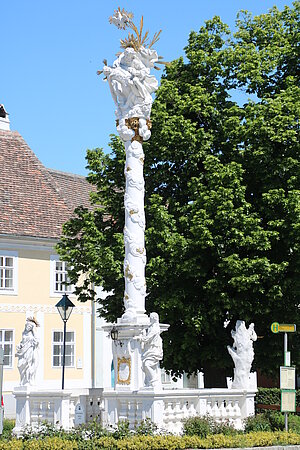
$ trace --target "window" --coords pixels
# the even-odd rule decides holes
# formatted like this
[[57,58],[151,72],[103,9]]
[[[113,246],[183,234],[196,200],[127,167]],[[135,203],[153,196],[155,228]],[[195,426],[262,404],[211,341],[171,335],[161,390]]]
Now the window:
[[0,253],[0,294],[17,294],[17,252],[12,252],[6,251]]
[[13,338],[13,330],[6,330],[2,329],[1,331],[0,329],[0,347],[4,349],[4,367],[12,367],[13,357],[13,349],[14,345]]
[[57,261],[55,263],[55,291],[60,293],[69,292],[72,290],[70,285],[66,284],[70,282],[67,272],[67,265],[65,262]]
[[72,293],[74,289],[73,285],[68,284],[70,280],[67,273],[68,267],[67,263],[60,261],[57,256],[51,256],[51,277],[50,275],[51,282],[51,295],[63,294],[64,293]]
[[[53,352],[52,363],[53,367],[62,367],[63,357],[63,331],[53,331],[53,340],[52,344]],[[75,336],[73,331],[67,331],[66,334],[65,358],[65,367],[74,367],[75,351]]]

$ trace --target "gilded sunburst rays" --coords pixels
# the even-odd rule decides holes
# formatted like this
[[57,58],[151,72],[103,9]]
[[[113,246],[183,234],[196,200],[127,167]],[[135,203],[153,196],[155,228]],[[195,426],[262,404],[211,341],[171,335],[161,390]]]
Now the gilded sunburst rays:
[[[150,41],[149,35],[149,31],[143,32],[143,15],[141,18],[139,28],[135,25],[132,19],[134,17],[133,13],[125,11],[126,10],[119,7],[114,11],[114,15],[109,18],[109,22],[115,25],[119,29],[123,29],[130,28],[134,33],[129,33],[127,37],[123,39],[120,39],[121,48],[125,49],[129,47],[132,48],[137,52],[142,48],[140,47],[148,48],[152,48],[154,44],[158,42],[162,30],[160,30],[154,34],[153,38]],[[166,64],[159,55],[158,59],[157,64]],[[154,69],[160,70],[160,68],[155,65]]]

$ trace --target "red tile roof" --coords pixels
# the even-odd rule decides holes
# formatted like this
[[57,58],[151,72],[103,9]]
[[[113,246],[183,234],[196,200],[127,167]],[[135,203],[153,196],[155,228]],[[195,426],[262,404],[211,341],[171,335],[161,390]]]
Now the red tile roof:
[[8,235],[58,239],[61,234],[62,226],[72,215],[75,208],[80,205],[89,207],[89,193],[93,187],[86,181],[85,177],[57,171],[45,168],[23,139],[18,132],[0,130],[0,234]]
[[87,181],[85,177],[79,175],[68,173],[63,172],[51,169],[47,169],[52,179],[54,184],[69,207],[73,210],[80,205],[90,209],[91,207],[89,197],[90,193],[93,188]]

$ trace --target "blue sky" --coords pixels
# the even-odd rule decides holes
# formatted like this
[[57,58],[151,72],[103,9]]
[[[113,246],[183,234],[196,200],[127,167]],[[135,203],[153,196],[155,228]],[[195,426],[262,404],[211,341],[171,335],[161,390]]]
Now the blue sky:
[[[50,168],[85,175],[85,156],[87,148],[102,147],[108,151],[109,134],[115,132],[114,104],[110,96],[108,85],[95,73],[101,68],[104,57],[111,64],[114,60],[115,53],[119,52],[119,39],[127,35],[108,23],[108,18],[119,5],[134,13],[136,23],[144,14],[144,26],[152,36],[156,30],[163,29],[161,37],[155,48],[166,61],[170,61],[184,54],[183,49],[186,45],[190,30],[198,31],[205,21],[218,14],[233,30],[237,12],[242,9],[249,10],[255,15],[267,12],[275,4],[280,10],[286,5],[292,6],[292,0],[187,0],[183,1],[175,0],[124,0],[120,3],[113,0],[0,0],[1,35],[0,40],[0,103],[3,103],[10,114],[11,129],[16,130],[22,135],[44,165]],[[155,71],[155,75],[160,76],[159,72]]]

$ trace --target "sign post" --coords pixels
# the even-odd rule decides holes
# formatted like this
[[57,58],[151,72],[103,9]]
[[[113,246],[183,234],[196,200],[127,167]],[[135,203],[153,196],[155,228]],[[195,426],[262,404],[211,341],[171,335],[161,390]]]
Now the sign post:
[[2,436],[3,428],[3,414],[4,412],[2,404],[3,383],[3,373],[4,355],[4,351],[2,347],[0,347],[0,433]]
[[295,372],[295,367],[291,367],[291,355],[288,349],[288,333],[292,333],[296,332],[296,324],[279,324],[278,322],[274,322],[271,326],[271,331],[276,334],[280,332],[284,332],[284,366],[280,366],[280,378],[281,400],[281,411],[284,412],[285,418],[285,430],[288,431],[288,412],[296,412],[296,398],[295,381],[296,377]]

